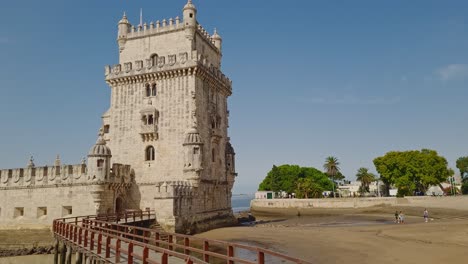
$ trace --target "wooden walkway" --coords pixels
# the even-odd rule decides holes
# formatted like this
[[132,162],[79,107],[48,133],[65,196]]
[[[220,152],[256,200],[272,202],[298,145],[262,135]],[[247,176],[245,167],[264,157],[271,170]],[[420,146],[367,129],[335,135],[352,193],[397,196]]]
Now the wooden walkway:
[[[149,211],[137,211],[129,214],[116,216],[93,216],[66,218],[54,220],[53,231],[57,241],[64,245],[60,258],[60,264],[71,264],[71,252],[77,252],[76,264],[89,263],[124,263],[159,264],[226,263],[230,264],[239,263],[251,264],[278,263],[295,263],[312,264],[309,262],[291,257],[269,250],[240,244],[214,240],[210,240],[191,236],[165,232],[158,230],[134,226],[144,221],[155,220],[155,214]],[[56,263],[58,263],[59,256],[55,255]]]

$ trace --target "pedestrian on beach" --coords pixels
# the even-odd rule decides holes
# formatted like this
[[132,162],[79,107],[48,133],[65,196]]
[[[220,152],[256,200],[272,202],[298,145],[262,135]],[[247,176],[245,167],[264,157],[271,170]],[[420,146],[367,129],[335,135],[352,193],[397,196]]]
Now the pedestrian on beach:
[[395,211],[395,216],[394,214],[395,218],[395,223],[399,223],[399,215],[398,211]]
[[428,220],[428,211],[426,208],[424,211],[423,217],[424,215],[424,219],[427,224]]
[[403,215],[402,211],[400,211],[399,216],[399,220],[401,224],[404,224],[404,213]]

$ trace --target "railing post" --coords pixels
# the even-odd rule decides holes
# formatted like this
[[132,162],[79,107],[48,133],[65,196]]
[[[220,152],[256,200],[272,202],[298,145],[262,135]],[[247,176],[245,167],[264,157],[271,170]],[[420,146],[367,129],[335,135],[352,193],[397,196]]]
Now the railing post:
[[159,244],[160,239],[160,235],[158,231],[156,231],[155,234],[155,244],[158,248],[160,246],[160,242]]
[[86,248],[88,245],[88,231],[86,228],[84,235],[84,247]]
[[185,237],[184,240],[184,253],[185,255],[189,255],[190,254],[190,250],[188,248],[190,245],[190,241],[188,237]]
[[120,239],[117,239],[116,243],[115,256],[115,261],[116,263],[120,263],[120,259],[121,247],[121,243]]
[[107,236],[106,241],[106,247],[105,251],[106,249],[105,257],[108,258],[110,257],[110,252],[111,254],[110,250],[111,238],[110,236]]
[[94,239],[95,233],[93,232],[91,233],[90,246],[90,250],[94,250]]
[[161,256],[161,264],[168,264],[168,255],[165,251]]
[[265,264],[265,257],[264,252],[260,251],[258,251],[257,254],[258,264]]
[[133,264],[133,247],[134,247],[132,242],[131,241],[128,245],[128,264]]
[[174,236],[170,235],[169,234],[168,239],[169,244],[168,249],[172,251],[173,249],[172,242],[173,244],[173,237]]
[[204,251],[203,258],[205,262],[209,262],[209,260],[210,256],[204,252],[209,252],[209,243],[208,241],[204,241],[203,250]]
[[143,261],[142,259],[143,263],[144,264],[148,264],[148,261],[147,260],[149,256],[149,251],[147,247],[144,247],[143,250],[142,255]]
[[97,250],[97,254],[101,254],[102,252],[102,233],[99,233],[98,236],[98,242],[97,246],[98,246]]
[[228,259],[227,263],[230,264],[234,264],[234,261],[230,259],[233,257],[234,257],[234,247],[232,245],[228,245],[227,251],[229,259],[228,257]]
[[82,241],[82,231],[83,231],[81,227],[78,227],[78,244],[81,245]]

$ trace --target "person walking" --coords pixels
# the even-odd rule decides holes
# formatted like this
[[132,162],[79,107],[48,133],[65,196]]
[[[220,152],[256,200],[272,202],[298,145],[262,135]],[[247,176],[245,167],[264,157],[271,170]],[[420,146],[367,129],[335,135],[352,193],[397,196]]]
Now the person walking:
[[399,216],[399,220],[401,224],[404,224],[404,213],[403,215],[402,211],[400,211]]
[[423,214],[425,222],[427,223],[428,221],[428,212],[427,207],[424,211],[424,214]]
[[395,218],[395,223],[399,223],[399,215],[398,211],[395,211],[395,216],[394,214]]

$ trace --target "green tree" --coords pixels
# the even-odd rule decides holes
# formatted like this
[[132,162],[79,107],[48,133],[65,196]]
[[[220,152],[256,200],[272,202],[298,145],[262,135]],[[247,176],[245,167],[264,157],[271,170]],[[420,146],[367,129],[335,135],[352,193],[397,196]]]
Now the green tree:
[[456,167],[459,169],[460,175],[462,178],[463,182],[467,182],[468,180],[468,175],[467,177],[468,171],[468,158],[466,155],[465,157],[461,157],[457,159],[456,163]]
[[398,187],[398,196],[407,195],[412,195],[416,191],[420,191],[425,193],[430,186],[439,185],[447,180],[447,178],[453,175],[453,171],[448,166],[447,160],[443,157],[438,155],[436,151],[427,149],[423,149],[420,151],[409,151],[399,152],[393,151],[388,153],[381,157],[374,159],[374,164],[378,173],[380,174],[382,182],[386,185],[387,189],[392,185]]
[[275,166],[270,170],[265,178],[259,186],[259,190],[266,191],[272,191],[277,192],[284,191],[288,193],[293,193],[297,191],[298,183],[300,179],[309,179],[315,184],[316,184],[324,190],[332,190],[332,183],[324,173],[314,168],[310,167],[301,167],[297,165],[287,165]]
[[340,172],[339,164],[340,166],[340,164],[337,158],[333,156],[330,156],[326,158],[325,163],[323,166],[325,170],[325,172],[332,181],[333,183],[333,192],[335,198],[335,185],[338,178],[344,178],[344,177]]
[[367,193],[370,191],[369,188],[370,184],[375,181],[376,181],[376,176],[372,173],[369,172],[367,168],[360,167],[362,168],[359,168],[357,173],[356,176],[357,181],[360,181],[361,183],[360,192],[362,196],[363,193]]
[[305,199],[312,198],[321,198],[324,189],[321,185],[313,181],[312,178],[300,178],[297,183],[296,194],[298,198],[307,198]]

